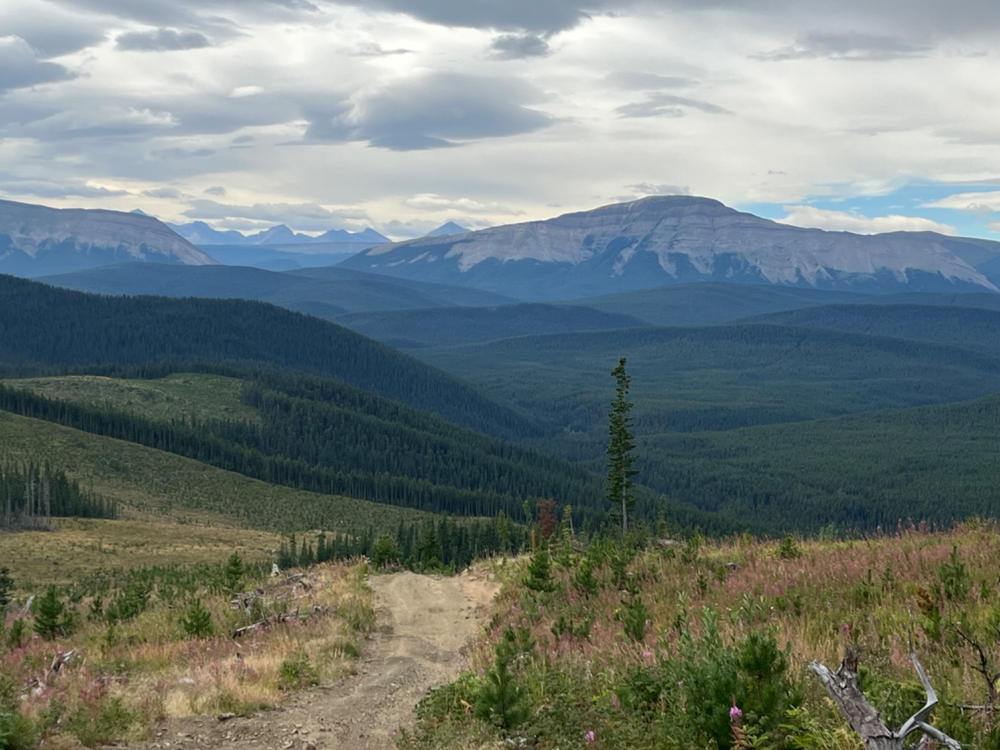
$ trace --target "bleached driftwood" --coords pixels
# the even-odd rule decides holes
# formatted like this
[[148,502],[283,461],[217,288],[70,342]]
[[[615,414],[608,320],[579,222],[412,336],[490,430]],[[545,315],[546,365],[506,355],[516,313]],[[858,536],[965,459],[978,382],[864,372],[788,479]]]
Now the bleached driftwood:
[[915,653],[911,653],[911,659],[926,693],[926,704],[896,730],[890,729],[867,700],[858,685],[858,661],[855,649],[850,645],[839,668],[835,673],[821,663],[813,662],[809,666],[819,679],[847,719],[850,726],[863,740],[868,750],[903,750],[906,738],[911,734],[918,731],[953,750],[961,750],[960,743],[925,722],[938,701],[936,693],[932,687]]

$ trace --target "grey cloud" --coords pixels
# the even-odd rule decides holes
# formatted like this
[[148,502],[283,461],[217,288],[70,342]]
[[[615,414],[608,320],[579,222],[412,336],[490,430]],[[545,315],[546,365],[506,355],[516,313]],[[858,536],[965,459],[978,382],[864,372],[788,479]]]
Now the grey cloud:
[[450,73],[436,73],[395,83],[353,103],[337,103],[324,112],[314,112],[309,116],[310,124],[304,137],[307,142],[338,141],[367,141],[370,145],[396,150],[412,150],[455,146],[464,141],[526,133],[546,127],[553,121],[549,116],[527,107],[541,98],[540,92],[519,80]]
[[644,195],[687,195],[691,193],[687,186],[680,186],[672,184],[656,183],[649,183],[646,182],[628,185],[626,187]]
[[142,195],[148,197],[166,199],[180,199],[185,195],[177,189],[165,187],[142,191]]
[[211,42],[204,34],[194,31],[180,31],[168,28],[159,28],[146,31],[137,31],[120,34],[116,39],[117,49],[133,51],[169,51],[196,49],[210,46]]
[[864,33],[846,33],[814,32],[798,38],[794,45],[755,55],[758,59],[774,61],[821,58],[862,61],[897,59],[922,56],[930,50],[930,45],[892,36],[886,36]]
[[45,7],[31,13],[19,12],[14,8],[7,10],[0,9],[0,27],[3,33],[21,37],[43,58],[53,57],[77,51],[97,44],[105,37],[105,31],[101,25],[54,8]]
[[8,90],[71,79],[76,76],[63,66],[55,63],[39,60],[34,51],[24,39],[16,36],[0,37],[0,92]]
[[0,183],[0,190],[8,194],[29,195],[42,198],[85,197],[93,198],[125,196],[131,194],[126,190],[91,186],[81,181],[76,181],[65,183],[37,180],[11,180]]
[[616,108],[615,112],[621,117],[629,117],[633,118],[665,116],[674,117],[682,117],[685,113],[685,108],[694,109],[713,114],[724,114],[729,112],[725,108],[700,100],[666,94],[658,93],[649,96],[645,101],[627,104]]
[[490,47],[492,56],[499,59],[517,59],[546,56],[551,52],[548,42],[543,38],[535,34],[525,33],[521,34],[503,34],[494,38]]
[[208,195],[220,196],[225,196],[227,193],[226,188],[222,186],[213,186],[206,188],[203,192]]
[[367,43],[359,44],[350,54],[357,57],[376,57],[389,56],[412,53],[414,50],[405,48],[385,49],[381,47],[378,43],[371,42]]
[[198,199],[191,201],[190,207],[182,213],[188,218],[207,220],[223,220],[236,219],[274,223],[284,223],[297,230],[316,231],[331,228],[332,222],[353,221],[368,221],[367,215],[363,210],[350,208],[330,209],[315,203],[258,203],[251,205],[224,204],[211,200]]
[[696,85],[698,81],[690,78],[678,76],[666,76],[654,73],[625,71],[617,71],[606,75],[605,82],[615,88],[644,91],[686,87]]
[[177,147],[170,147],[152,151],[153,155],[163,159],[201,158],[210,156],[214,154],[215,150],[206,148],[192,149],[188,149]]
[[254,136],[248,134],[235,137],[231,143],[235,146],[245,146],[255,141]]

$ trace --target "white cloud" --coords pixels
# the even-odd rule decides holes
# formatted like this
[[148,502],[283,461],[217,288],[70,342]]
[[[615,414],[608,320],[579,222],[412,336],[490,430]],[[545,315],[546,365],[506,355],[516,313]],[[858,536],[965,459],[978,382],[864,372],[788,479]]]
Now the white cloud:
[[920,217],[897,215],[867,217],[847,212],[824,209],[803,205],[791,205],[783,207],[787,214],[779,222],[801,227],[822,229],[830,231],[844,231],[862,234],[871,234],[900,231],[930,231],[950,235],[956,234],[957,230],[952,226]]
[[995,212],[1000,212],[1000,190],[990,191],[959,193],[931,202],[924,204],[924,207],[953,209],[964,212],[983,215]]
[[432,193],[426,193],[413,196],[404,200],[406,206],[423,211],[448,212],[463,212],[473,214],[516,215],[524,212],[495,202],[484,202],[465,197],[451,198]]

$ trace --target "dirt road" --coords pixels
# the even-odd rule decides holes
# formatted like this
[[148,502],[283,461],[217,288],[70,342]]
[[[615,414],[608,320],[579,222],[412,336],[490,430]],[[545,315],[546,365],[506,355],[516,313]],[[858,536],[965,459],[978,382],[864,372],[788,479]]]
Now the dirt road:
[[431,688],[449,681],[461,668],[463,647],[481,630],[497,587],[481,576],[469,573],[454,577],[423,576],[405,572],[370,578],[376,599],[376,632],[357,665],[357,674],[333,684],[304,691],[273,710],[249,717],[220,722],[212,717],[197,717],[168,721],[157,733],[157,738],[142,746],[148,750],[218,748],[248,750],[381,750],[394,747],[396,729],[412,724],[414,706]]

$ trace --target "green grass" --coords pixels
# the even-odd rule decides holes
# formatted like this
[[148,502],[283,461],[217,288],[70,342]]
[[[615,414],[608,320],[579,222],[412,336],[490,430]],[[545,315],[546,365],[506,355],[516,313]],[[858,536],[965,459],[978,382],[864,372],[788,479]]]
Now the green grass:
[[[524,566],[508,566],[508,579],[496,600],[491,625],[471,654],[469,669],[453,683],[433,692],[418,708],[419,727],[400,744],[406,750],[429,750],[436,747],[484,747],[514,737],[542,750],[560,747],[637,748],[815,748],[857,750],[862,746],[807,666],[815,659],[836,670],[848,642],[859,646],[863,690],[893,730],[923,705],[924,695],[907,653],[912,645],[941,700],[929,722],[970,747],[998,747],[1000,726],[995,718],[956,707],[987,703],[987,685],[978,673],[979,655],[959,634],[959,630],[981,644],[991,673],[1000,668],[1000,648],[994,630],[1000,611],[996,574],[1000,537],[996,524],[971,523],[943,534],[913,530],[849,542],[791,540],[784,543],[740,539],[631,553],[603,542],[586,551],[593,570],[589,587],[580,586],[581,557],[573,556],[553,566],[551,591],[529,591]],[[498,657],[508,660],[506,714],[514,725],[502,728],[496,695]],[[734,732],[728,714],[734,702],[743,711],[741,732]]]
[[170,421],[174,419],[225,420],[259,423],[260,419],[255,409],[242,404],[240,400],[241,379],[216,375],[197,373],[176,373],[155,380],[121,379],[90,375],[13,379],[2,382],[12,387],[22,388],[50,398],[139,415],[151,419]]
[[395,532],[400,520],[415,520],[428,516],[417,511],[344,497],[301,491],[259,481],[170,453],[0,411],[0,457],[4,460],[50,462],[91,491],[119,501],[124,517],[163,519],[186,522],[211,523],[272,530],[355,529],[371,526],[379,532]]

